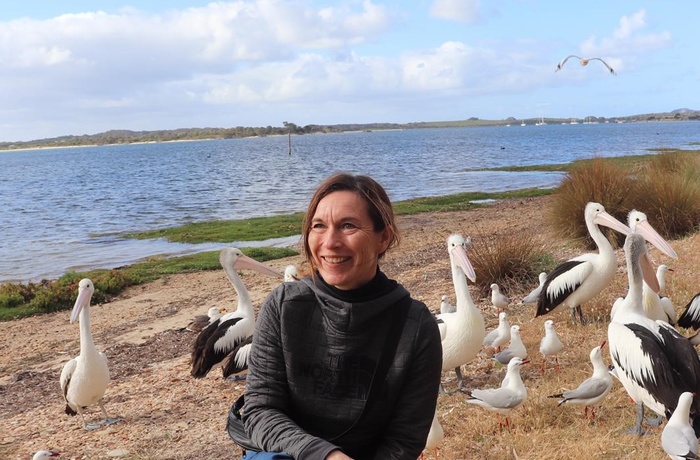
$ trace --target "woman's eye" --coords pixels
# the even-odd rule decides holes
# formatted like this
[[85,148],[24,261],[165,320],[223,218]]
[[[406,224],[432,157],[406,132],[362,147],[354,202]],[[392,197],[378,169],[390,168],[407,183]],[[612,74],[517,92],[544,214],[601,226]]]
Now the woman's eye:
[[342,224],[341,228],[346,229],[352,229],[356,228],[354,224],[350,223],[346,223]]

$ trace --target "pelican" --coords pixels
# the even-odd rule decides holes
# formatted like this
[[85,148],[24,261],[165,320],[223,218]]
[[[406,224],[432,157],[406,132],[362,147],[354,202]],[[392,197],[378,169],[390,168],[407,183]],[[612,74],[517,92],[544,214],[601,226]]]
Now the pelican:
[[601,230],[599,226],[603,225],[625,234],[631,233],[630,229],[625,225],[606,212],[602,205],[594,202],[589,202],[585,208],[584,217],[589,234],[596,244],[600,252],[583,254],[559,265],[548,275],[538,299],[536,317],[556,311],[566,305],[571,309],[571,318],[575,322],[577,311],[582,324],[583,314],[580,306],[596,296],[611,283],[615,275],[617,262],[612,246]]
[[677,460],[698,459],[698,440],[692,427],[689,423],[689,414],[691,406],[695,393],[687,392],[683,392],[679,397],[677,406],[662,432],[661,439],[662,447],[672,460]]
[[547,357],[553,356],[555,360],[557,370],[559,369],[558,354],[563,350],[564,346],[559,337],[554,327],[554,320],[547,320],[544,324],[545,334],[541,341],[539,350],[543,357],[542,368],[542,372],[545,372]]
[[561,398],[557,405],[560,406],[565,403],[572,404],[579,404],[584,405],[584,417],[589,418],[595,418],[595,406],[599,404],[611,390],[613,382],[609,369],[605,364],[602,357],[602,349],[605,345],[607,341],[603,341],[600,345],[593,348],[590,353],[590,360],[593,366],[593,374],[578,385],[576,389],[564,391],[564,392],[548,396],[551,398]]
[[475,273],[472,265],[467,256],[465,239],[460,234],[452,234],[447,241],[447,247],[451,265],[452,277],[456,298],[456,312],[437,315],[437,319],[442,341],[443,357],[443,372],[450,369],[455,370],[460,388],[464,385],[460,366],[471,362],[477,355],[480,350],[486,334],[484,320],[480,312],[474,304],[469,292],[467,278],[475,281]]
[[452,305],[449,300],[447,295],[443,295],[441,298],[440,311],[440,313],[454,313],[456,310],[456,306]]
[[196,315],[193,319],[185,328],[187,330],[193,332],[199,332],[207,326],[215,321],[221,317],[225,311],[225,309],[214,306],[214,307],[209,308],[206,315]]
[[521,304],[536,303],[543,286],[547,278],[547,272],[541,272],[538,277],[539,285],[534,289],[525,297],[521,300]]
[[[90,323],[90,301],[95,289],[93,282],[86,278],[79,281],[78,294],[70,318],[70,323],[74,323],[79,317],[80,339],[80,354],[65,364],[60,375],[60,384],[66,403],[65,413],[71,416],[78,414],[82,419],[84,428],[89,430],[97,428],[101,425],[109,425],[117,422],[121,419],[113,419],[109,417],[104,407],[103,398],[110,379],[108,364],[105,354],[97,350],[92,337]],[[102,422],[95,424],[86,423],[83,413],[83,409],[93,404],[99,404],[104,418]]]
[[[424,449],[426,451],[434,451],[435,456],[435,460],[438,460],[438,455],[439,447],[444,440],[444,431],[438,419],[437,412],[437,407],[436,409]],[[423,454],[421,453],[420,459],[423,460]]]
[[[238,296],[238,305],[236,310],[226,314],[202,330],[194,342],[191,355],[192,361],[191,375],[196,378],[202,378],[208,374],[212,368],[222,363],[228,355],[234,363],[226,363],[224,377],[229,377],[230,373],[237,373],[247,368],[247,356],[242,356],[248,349],[240,346],[243,342],[252,337],[255,327],[255,315],[253,305],[248,291],[235,270],[242,269],[250,269],[266,275],[284,278],[282,274],[264,264],[246,256],[238,248],[225,248],[221,250],[219,260],[226,274]],[[234,350],[242,353],[238,356],[232,354]]]
[[568,60],[568,59],[573,58],[579,59],[581,66],[586,66],[590,61],[595,60],[602,62],[608,70],[612,75],[616,75],[616,73],[611,66],[606,63],[603,59],[597,57],[589,58],[585,58],[575,55],[570,55],[565,58],[559,63],[557,65],[555,72],[558,72]]
[[494,412],[506,416],[505,422],[505,426],[511,426],[510,422],[507,416],[510,412],[523,404],[527,398],[527,390],[523,383],[520,374],[521,366],[531,361],[515,357],[508,364],[506,375],[500,388],[490,389],[476,389],[471,392],[471,397],[464,402],[477,405]]
[[[642,434],[642,424],[644,405],[660,416],[668,417],[675,410],[680,394],[686,391],[694,391],[700,386],[700,361],[691,343],[666,322],[650,320],[644,313],[642,302],[642,278],[646,281],[653,290],[658,291],[658,282],[649,258],[644,238],[635,232],[626,237],[625,250],[629,287],[627,295],[618,303],[617,312],[608,326],[608,341],[610,345],[610,352],[616,375],[631,398],[637,405],[637,417],[633,433]],[[690,411],[696,433],[700,433],[700,405],[694,401]]]
[[527,355],[527,351],[520,335],[520,326],[516,325],[512,325],[510,331],[510,342],[508,347],[502,351],[494,355],[493,359],[505,365],[507,365],[515,356],[524,360]]
[[[676,312],[671,300],[663,295],[665,291],[665,275],[670,269],[665,265],[661,265],[657,268],[656,277],[660,289],[658,293],[653,291],[646,282],[643,282],[643,303],[645,312],[650,319],[655,320],[662,320],[672,324],[676,324]],[[673,249],[658,233],[649,223],[646,215],[642,212],[633,209],[628,216],[628,225],[633,232],[640,233],[648,241],[658,248],[665,254],[672,258],[677,258],[677,254]]]
[[697,330],[700,329],[700,292],[691,299],[685,307],[683,312],[678,320],[678,325],[684,328],[689,329],[693,329]]
[[506,309],[511,300],[500,291],[500,287],[495,283],[490,284],[491,294],[491,302],[496,311],[500,312]]
[[43,460],[53,458],[57,458],[61,455],[58,451],[50,450],[40,450],[33,455],[32,460]]
[[510,325],[507,318],[507,314],[505,311],[499,313],[499,322],[498,327],[489,332],[484,338],[483,345],[493,348],[500,352],[500,347],[508,343],[511,338]]

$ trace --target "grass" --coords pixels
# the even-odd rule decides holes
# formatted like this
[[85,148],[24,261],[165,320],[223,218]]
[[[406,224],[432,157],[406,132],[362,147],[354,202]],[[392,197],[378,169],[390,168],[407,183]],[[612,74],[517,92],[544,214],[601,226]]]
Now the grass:
[[[93,303],[101,303],[116,295],[128,287],[152,281],[166,275],[220,269],[218,251],[209,251],[192,255],[170,258],[151,258],[139,263],[111,270],[94,270],[86,272],[68,272],[56,280],[45,280],[38,283],[11,283],[0,285],[0,322],[46,312],[69,309],[75,301],[78,282],[83,278],[90,278],[95,286]],[[296,255],[297,251],[287,248],[240,248],[247,255],[261,262]]]

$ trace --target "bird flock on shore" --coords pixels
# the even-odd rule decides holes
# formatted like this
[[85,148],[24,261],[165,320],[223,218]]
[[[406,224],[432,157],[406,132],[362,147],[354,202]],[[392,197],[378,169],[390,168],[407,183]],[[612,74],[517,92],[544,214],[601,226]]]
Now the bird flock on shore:
[[[583,417],[595,419],[596,411],[617,380],[637,406],[637,416],[631,432],[642,435],[645,408],[666,421],[660,441],[661,448],[673,459],[698,458],[697,436],[700,432],[700,398],[695,397],[700,385],[700,360],[694,346],[700,342],[698,335],[685,337],[675,327],[700,331],[700,293],[691,300],[677,319],[672,301],[665,294],[666,276],[672,269],[663,264],[653,269],[647,247],[648,242],[669,258],[678,258],[674,250],[652,227],[643,213],[632,210],[625,225],[606,212],[602,205],[591,202],[583,209],[587,230],[599,249],[562,262],[548,273],[539,273],[539,284],[519,304],[536,304],[535,316],[551,315],[568,307],[572,322],[586,323],[581,306],[598,295],[612,282],[617,264],[613,248],[599,227],[606,226],[626,236],[624,249],[629,291],[611,306],[608,337],[590,351],[591,375],[584,380],[547,397],[557,399],[556,406],[583,405]],[[491,284],[491,304],[499,324],[488,332],[483,314],[470,295],[469,281],[475,282],[476,274],[468,256],[470,240],[454,233],[446,240],[455,298],[454,306],[447,295],[443,295],[435,316],[440,331],[443,353],[443,372],[455,370],[458,388],[449,393],[441,383],[441,394],[464,392],[464,403],[485,409],[498,415],[498,429],[509,429],[512,425],[509,415],[527,402],[528,390],[520,370],[532,362],[521,337],[522,325],[509,323],[509,309],[514,301],[506,296],[495,282]],[[221,366],[224,379],[244,378],[255,322],[255,310],[249,293],[236,271],[247,269],[295,283],[300,277],[297,268],[291,265],[282,273],[245,255],[237,248],[224,248],[220,253],[220,264],[237,294],[238,305],[231,313],[222,307],[210,307],[205,315],[200,315],[185,329],[195,332],[191,350],[191,377],[199,380],[212,370]],[[80,354],[64,365],[60,378],[66,414],[79,416],[84,429],[91,430],[122,421],[108,416],[103,400],[110,381],[106,355],[97,350],[90,329],[90,301],[95,288],[88,278],[79,283],[79,292],[69,322],[79,321]],[[467,388],[461,369],[485,351],[505,371],[500,386],[491,388]],[[547,319],[540,343],[541,373],[546,374],[548,365],[559,370],[558,356],[567,349],[566,340],[556,332],[554,319]],[[425,449],[436,454],[445,436],[437,409]],[[84,414],[85,408],[98,404],[103,416],[100,422],[87,423]],[[34,458],[58,457],[57,451],[36,452]],[[602,352],[607,344],[611,364],[607,366]]]

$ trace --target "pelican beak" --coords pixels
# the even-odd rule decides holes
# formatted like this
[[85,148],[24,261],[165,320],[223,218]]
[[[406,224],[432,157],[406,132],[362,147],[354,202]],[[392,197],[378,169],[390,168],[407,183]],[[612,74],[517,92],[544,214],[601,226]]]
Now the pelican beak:
[[92,293],[88,289],[84,289],[80,288],[79,291],[78,296],[75,302],[70,318],[70,323],[74,323],[78,319],[79,315],[83,309],[89,306],[90,301]]
[[461,246],[455,246],[451,251],[456,263],[461,269],[465,275],[470,281],[475,282],[476,276],[474,269],[472,265],[467,256],[466,250]]
[[257,261],[245,255],[240,255],[237,259],[233,267],[235,269],[250,269],[269,276],[284,278],[284,275],[280,272],[272,268],[267,265]]
[[594,224],[598,225],[602,225],[612,229],[625,235],[629,235],[632,231],[629,227],[618,220],[608,213],[606,212],[601,212],[596,216],[594,220]]
[[640,259],[640,264],[643,278],[646,283],[655,293],[659,292],[660,288],[656,274],[650,259],[648,253],[643,255]]
[[646,221],[639,222],[636,226],[636,232],[642,235],[646,240],[663,253],[674,259],[678,258],[677,254],[666,240]]

